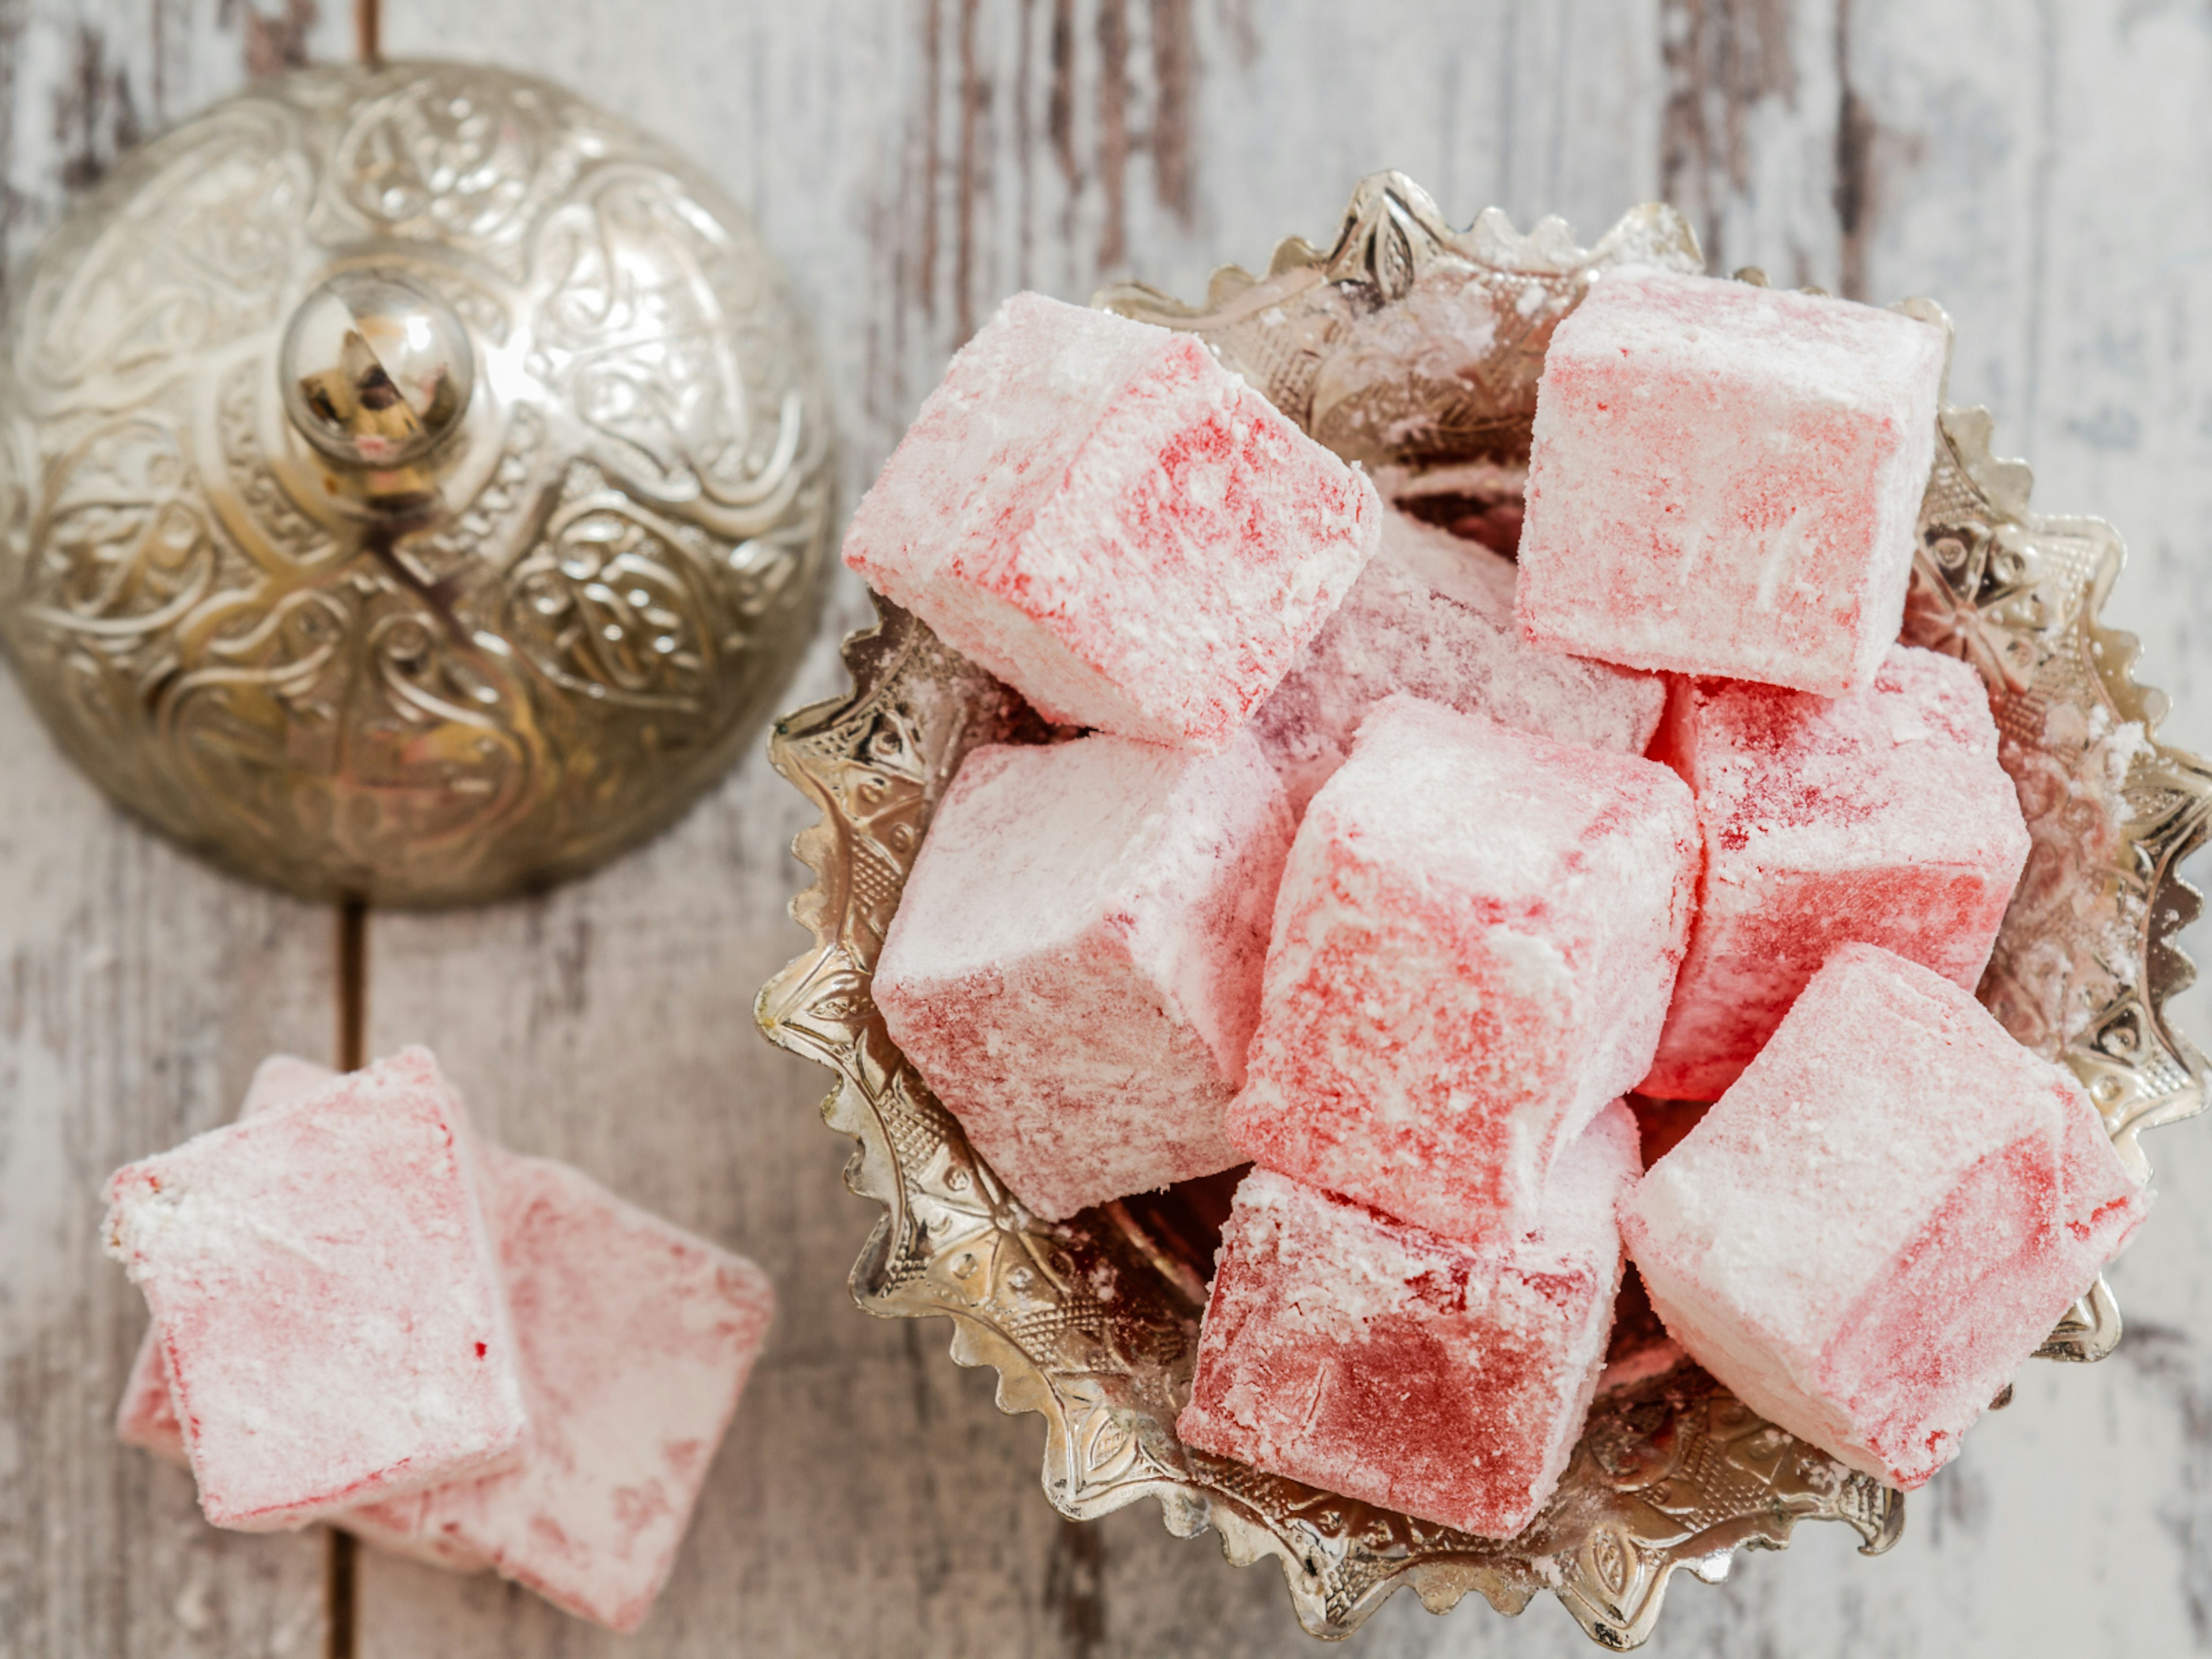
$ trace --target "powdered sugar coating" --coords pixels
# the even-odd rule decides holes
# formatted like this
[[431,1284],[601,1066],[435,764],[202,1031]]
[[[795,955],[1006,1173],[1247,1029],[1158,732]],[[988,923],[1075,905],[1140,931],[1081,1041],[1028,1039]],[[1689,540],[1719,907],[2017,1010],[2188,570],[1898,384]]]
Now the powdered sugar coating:
[[1525,637],[1544,647],[1648,669],[1762,681],[1833,696],[1867,684],[1900,627],[1918,510],[1930,468],[1945,344],[1940,330],[1900,314],[1845,301],[1699,276],[1641,270],[1605,276],[1553,334],[1540,381],[1522,538],[1517,614]]
[[2122,1166],[2090,1102],[2070,1074],[2022,1049],[1964,989],[1875,945],[1845,945],[1812,980],[1763,1052],[1687,1136],[1653,1167],[1622,1206],[1623,1232],[1661,1318],[1686,1350],[1755,1410],[1854,1468],[1905,1489],[1918,1486],[1955,1453],[1960,1437],[2142,1219],[2149,1196]]
[[1516,570],[1510,560],[1400,512],[1384,514],[1380,548],[1336,612],[1300,653],[1290,672],[1254,717],[1253,728],[1282,775],[1297,813],[1348,755],[1361,720],[1386,696],[1402,691],[1565,742],[1639,755],[1646,750],[1658,725],[1665,693],[1656,677],[1535,648],[1521,641],[1512,617]]
[[1684,945],[1696,875],[1696,828],[1689,791],[1669,769],[1641,758],[1566,745],[1409,697],[1392,697],[1368,718],[1349,761],[1312,799],[1280,885],[1246,1085],[1229,1109],[1230,1138],[1255,1161],[1448,1237],[1480,1241],[1529,1229],[1553,1159],[1603,1106],[1646,1072]]
[[1091,1204],[1227,1168],[1241,1160],[1223,1131],[1222,1109],[1243,1077],[1273,899],[1292,830],[1281,787],[1254,738],[1240,732],[1225,752],[1207,757],[1103,734],[1049,747],[987,746],[969,754],[938,810],[887,933],[872,988],[889,1032],[999,1175],[1037,1213],[1058,1220]]
[[1878,944],[1972,990],[1985,966],[2030,846],[2013,782],[1998,762],[1996,730],[1979,675],[1966,663],[1928,651],[1893,646],[1871,686],[1836,700],[1747,682],[1676,681],[1657,757],[1674,764],[1696,794],[1705,854],[1698,916],[1644,1094],[1716,1099],[1759,1052],[1802,988],[1838,944]]
[[[123,1443],[139,1447],[181,1467],[190,1468],[182,1432],[173,1406],[167,1370],[157,1329],[149,1326],[137,1352],[118,1413],[117,1436]],[[455,1539],[391,1524],[380,1519],[384,1508],[402,1509],[415,1499],[398,1499],[388,1505],[337,1512],[324,1519],[383,1548],[447,1570],[470,1572],[489,1567],[490,1559]],[[341,1074],[327,1066],[281,1053],[264,1059],[255,1071],[239,1112],[240,1121],[303,1098],[331,1083]],[[498,1149],[475,1142],[479,1176],[495,1180]],[[456,1122],[465,1133],[465,1114],[456,1095]]]
[[1240,1185],[1224,1233],[1203,1325],[1191,1400],[1176,1423],[1186,1443],[1336,1492],[1486,1536],[1510,1537],[1528,1523],[1556,1486],[1577,1440],[1602,1365],[1622,1261],[1613,1207],[1638,1170],[1634,1122],[1618,1102],[1607,1107],[1562,1157],[1536,1237],[1483,1248],[1445,1239],[1262,1169]]
[[1382,507],[1370,483],[1297,429],[1257,392],[1221,366],[1194,337],[1026,293],[1013,296],[956,356],[853,517],[843,547],[844,561],[880,592],[915,612],[949,643],[1007,682],[1050,720],[1206,751],[1223,749],[1343,597],[1376,544]]
[[161,1334],[176,1411],[207,1517],[219,1526],[266,1531],[500,1465],[514,1455],[526,1427],[514,1346],[452,1095],[426,1051],[412,1048],[298,1101],[121,1170],[110,1182],[109,1246],[145,1293]]
[[[707,1471],[764,1339],[775,1303],[770,1282],[757,1266],[623,1201],[571,1168],[478,1143],[485,1218],[497,1242],[501,1278],[509,1302],[531,1429],[521,1461],[509,1472],[456,1482],[326,1517],[380,1547],[455,1571],[495,1567],[569,1612],[624,1632],[640,1626],[670,1571]],[[160,1346],[150,1331],[135,1364],[118,1419],[118,1437],[182,1464],[186,1462]],[[278,1054],[259,1066],[240,1115],[249,1117],[324,1087],[338,1074],[313,1062]]]

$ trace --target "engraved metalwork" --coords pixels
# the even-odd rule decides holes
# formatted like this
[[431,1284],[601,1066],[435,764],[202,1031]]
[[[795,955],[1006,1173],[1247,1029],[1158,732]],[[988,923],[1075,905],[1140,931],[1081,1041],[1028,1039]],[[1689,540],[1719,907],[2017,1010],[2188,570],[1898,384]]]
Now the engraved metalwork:
[[[879,1315],[951,1316],[956,1360],[997,1369],[1000,1407],[1045,1417],[1044,1488],[1062,1514],[1087,1519],[1151,1495],[1178,1535],[1215,1528],[1232,1562],[1278,1558],[1301,1622],[1317,1636],[1343,1637],[1400,1586],[1441,1612],[1473,1589],[1509,1613],[1549,1589],[1601,1645],[1625,1650],[1648,1638],[1676,1570],[1717,1582],[1741,1547],[1781,1547],[1800,1519],[1842,1520],[1876,1553],[1900,1534],[1903,1498],[1749,1413],[1697,1367],[1680,1364],[1601,1393],[1557,1497],[1518,1539],[1477,1540],[1185,1449],[1172,1427],[1188,1391],[1209,1258],[1197,1188],[1105,1206],[1056,1225],[1031,1216],[995,1178],[887,1037],[869,998],[869,974],[934,802],[970,746],[1047,736],[1016,696],[881,601],[882,625],[848,641],[852,695],[787,716],[772,741],[773,761],[823,811],[794,848],[818,879],[792,907],[816,943],[761,992],[756,1015],[769,1037],[836,1074],[824,1118],[858,1142],[848,1182],[885,1209],[851,1281],[861,1306]],[[2163,1002],[2191,976],[2174,937],[2198,907],[2177,868],[2206,835],[2212,769],[2154,738],[2159,699],[2128,677],[2133,646],[2095,621],[2121,558],[2109,527],[2029,514],[2025,467],[1990,459],[1985,412],[1946,408],[1905,636],[1974,661],[1990,683],[2038,849],[1982,993],[2016,1035],[2083,1076],[2124,1154],[2140,1166],[2139,1131],[2201,1104],[2202,1057],[2164,1022]],[[1671,211],[1645,207],[1587,252],[1553,220],[1520,237],[1495,213],[1455,234],[1410,181],[1386,173],[1363,184],[1331,250],[1285,242],[1265,277],[1224,270],[1198,311],[1131,285],[1107,291],[1099,303],[1200,334],[1288,411],[1372,464],[1402,502],[1477,536],[1515,514],[1542,343],[1601,263],[1632,258],[1698,268],[1695,240]],[[2118,1340],[2118,1310],[2101,1279],[2054,1331],[2046,1357],[2096,1359]],[[1433,291],[1474,319],[1434,306],[1401,329],[1386,313]],[[1439,373],[1438,336],[1458,342],[1459,366]]]
[[693,166],[559,88],[483,68],[404,64],[313,70],[259,84],[133,154],[52,237],[27,275],[0,383],[0,632],[32,701],[76,760],[124,805],[239,870],[304,893],[409,904],[474,900],[582,871],[662,828],[720,774],[763,718],[811,634],[834,520],[834,430],[810,331],[743,214]]

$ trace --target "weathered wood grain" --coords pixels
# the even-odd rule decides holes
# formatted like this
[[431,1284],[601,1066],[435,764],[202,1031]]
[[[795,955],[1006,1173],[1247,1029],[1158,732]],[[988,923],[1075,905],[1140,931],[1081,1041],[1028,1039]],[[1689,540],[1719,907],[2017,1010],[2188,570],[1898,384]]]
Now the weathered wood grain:
[[[2203,8],[2136,0],[1538,0],[1335,5],[1316,0],[844,0],[608,8],[578,0],[386,1],[386,50],[494,60],[567,80],[676,141],[716,172],[784,254],[824,336],[848,440],[848,499],[871,476],[951,349],[1016,286],[1077,297],[1124,272],[1194,296],[1215,263],[1262,264],[1279,235],[1326,239],[1356,178],[1395,165],[1428,182],[1458,221],[1495,201],[1522,222],[1556,210],[1590,236],[1630,204],[1665,192],[1691,213],[1714,259],[1876,300],[1933,293],[1960,323],[1953,392],[1996,410],[2001,447],[2035,459],[2045,510],[2102,513],[2128,532],[2136,562],[2112,611],[2146,640],[2145,677],[2174,693],[2173,736],[2212,749],[2212,553],[2203,532],[2212,483],[2211,265],[2212,23]],[[448,916],[372,919],[370,1047],[432,1042],[502,1139],[571,1159],[623,1191],[763,1261],[784,1310],[666,1598],[635,1651],[1273,1655],[1299,1642],[1273,1568],[1231,1571],[1210,1540],[1170,1540],[1149,1504],[1085,1529],[1056,1522],[1036,1488],[1039,1427],[993,1408],[988,1378],[951,1365],[943,1326],[877,1323],[850,1310],[842,1279],[873,1213],[838,1183],[843,1148],[816,1120],[821,1077],[751,1033],[751,991],[799,943],[781,908],[801,874],[783,850],[805,808],[756,757],[669,837],[596,878],[530,902]],[[224,1538],[196,1525],[187,1482],[111,1449],[105,1419],[140,1315],[92,1248],[90,1186],[110,1164],[222,1116],[261,1047],[328,1045],[330,920],[212,877],[114,818],[51,756],[12,694],[0,706],[0,919],[13,966],[0,1012],[0,1653],[313,1653],[322,1638],[314,1541]],[[1680,1583],[1652,1653],[1733,1656],[2190,1651],[2212,1648],[2212,1151],[2202,1122],[2153,1137],[2163,1198],[2141,1247],[2114,1274],[2132,1331],[2116,1359],[2087,1370],[2039,1365],[1925,1494],[1897,1552],[1869,1563],[1839,1528],[1808,1528],[1786,1555],[1745,1558],[1724,1588]],[[8,231],[19,246],[120,144],[300,48],[343,56],[350,22],[333,6],[47,0],[0,11]],[[369,1554],[360,1562],[362,1659],[632,1651],[489,1578],[456,1580]],[[1439,1621],[1399,1597],[1359,1640],[1373,1654],[1583,1653],[1581,1634],[1548,1602],[1510,1625],[1475,1605]],[[838,684],[825,638],[793,699]],[[2184,1021],[2212,1037],[2209,987],[2189,995]],[[848,584],[830,633],[862,614]]]
[[100,1252],[101,1185],[112,1169],[228,1119],[258,1058],[275,1047],[325,1055],[331,1045],[331,928],[328,912],[269,896],[209,871],[111,810],[49,745],[10,682],[0,690],[0,1653],[66,1659],[243,1659],[319,1654],[323,1633],[322,1547],[319,1537],[248,1538],[216,1532],[201,1522],[189,1477],[114,1442],[112,1415],[146,1318],[142,1299]]
[[[276,1046],[327,1055],[332,1042],[332,929],[327,912],[268,896],[209,871],[111,810],[52,748],[10,683],[0,699],[0,1653],[66,1659],[319,1655],[325,1644],[322,1537],[244,1539],[202,1523],[188,1477],[113,1442],[112,1414],[145,1319],[143,1301],[100,1251],[100,1184],[112,1168],[228,1118],[258,1058]],[[276,14],[213,0],[47,0],[0,9],[0,260],[19,259],[70,197],[94,184],[120,149],[262,70],[280,67],[331,39],[303,0]]]

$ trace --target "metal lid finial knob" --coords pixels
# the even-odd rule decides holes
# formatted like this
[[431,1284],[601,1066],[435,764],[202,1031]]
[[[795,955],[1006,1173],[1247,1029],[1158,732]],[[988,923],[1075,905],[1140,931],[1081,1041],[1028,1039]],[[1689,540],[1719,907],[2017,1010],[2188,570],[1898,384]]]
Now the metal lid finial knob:
[[277,361],[285,408],[299,432],[323,454],[349,465],[379,471],[404,466],[423,457],[455,428],[469,404],[475,377],[474,356],[466,331],[450,306],[418,286],[386,276],[356,271],[330,278],[303,301],[286,327]]

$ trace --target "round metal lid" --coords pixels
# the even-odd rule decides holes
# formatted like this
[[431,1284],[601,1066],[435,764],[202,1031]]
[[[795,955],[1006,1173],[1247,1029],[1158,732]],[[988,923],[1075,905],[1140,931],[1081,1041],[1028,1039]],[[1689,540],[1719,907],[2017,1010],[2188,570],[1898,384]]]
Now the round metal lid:
[[136,152],[60,226],[30,267],[8,328],[0,456],[0,632],[33,701],[76,760],[124,805],[239,870],[306,894],[427,904],[481,898],[586,869],[665,825],[720,773],[765,713],[810,633],[834,515],[834,432],[810,330],[744,216],[700,171],[624,123],[552,85],[474,66],[313,70],[254,87]]

